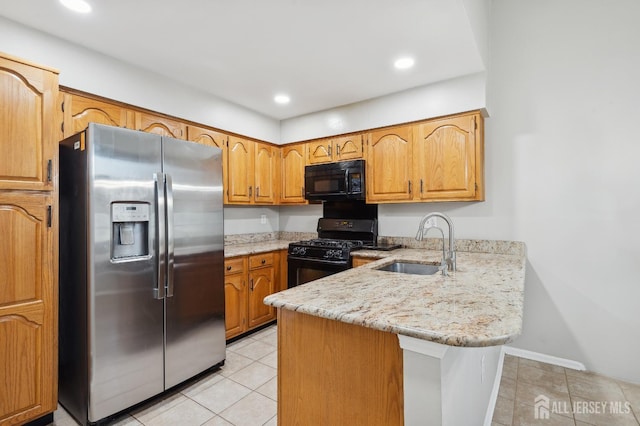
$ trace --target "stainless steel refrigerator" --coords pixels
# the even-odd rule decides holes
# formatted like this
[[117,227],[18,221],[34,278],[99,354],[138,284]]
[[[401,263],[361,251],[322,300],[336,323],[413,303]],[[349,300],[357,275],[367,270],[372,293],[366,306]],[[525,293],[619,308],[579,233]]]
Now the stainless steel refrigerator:
[[91,123],[85,131],[61,141],[59,152],[60,217],[59,402],[79,421],[86,424],[98,422],[165,391],[206,370],[223,364],[225,357],[225,332],[224,319],[222,166],[220,149],[137,131]]

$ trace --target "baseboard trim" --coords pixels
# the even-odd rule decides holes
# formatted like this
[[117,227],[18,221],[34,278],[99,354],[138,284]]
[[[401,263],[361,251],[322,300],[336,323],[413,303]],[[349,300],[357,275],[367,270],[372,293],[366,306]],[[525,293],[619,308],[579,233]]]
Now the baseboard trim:
[[583,371],[586,370],[586,366],[582,363],[577,361],[553,356],[541,353],[508,346],[503,346],[503,353],[506,354],[528,359],[541,362],[560,366],[566,368]]

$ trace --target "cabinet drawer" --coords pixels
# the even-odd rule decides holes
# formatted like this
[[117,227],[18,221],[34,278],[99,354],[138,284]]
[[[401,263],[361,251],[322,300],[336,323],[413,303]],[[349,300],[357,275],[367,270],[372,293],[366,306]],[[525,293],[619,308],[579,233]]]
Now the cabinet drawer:
[[264,253],[250,256],[249,259],[249,268],[252,269],[273,265],[274,261],[274,255],[273,251],[268,253]]
[[247,258],[241,257],[225,259],[225,275],[229,275],[238,273],[243,272],[246,268],[245,262]]

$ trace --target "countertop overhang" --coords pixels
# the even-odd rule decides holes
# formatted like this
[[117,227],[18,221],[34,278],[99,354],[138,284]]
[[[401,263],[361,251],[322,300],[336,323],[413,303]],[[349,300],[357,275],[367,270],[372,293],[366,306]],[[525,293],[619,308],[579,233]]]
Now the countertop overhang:
[[275,307],[421,339],[452,346],[479,347],[501,345],[510,342],[521,334],[522,324],[526,260],[524,243],[509,242],[522,245],[521,252],[513,254],[457,252],[457,270],[445,277],[440,273],[427,276],[380,271],[375,268],[399,261],[439,264],[442,255],[440,251],[417,249],[400,249],[388,252],[358,251],[353,255],[361,257],[385,257],[370,263],[265,297],[264,303]]

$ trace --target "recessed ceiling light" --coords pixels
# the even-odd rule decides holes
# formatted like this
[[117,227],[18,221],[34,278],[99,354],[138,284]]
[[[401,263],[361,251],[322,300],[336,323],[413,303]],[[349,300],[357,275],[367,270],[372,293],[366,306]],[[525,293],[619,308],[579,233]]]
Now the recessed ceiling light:
[[88,13],[92,10],[90,4],[83,0],[59,0],[64,6],[73,11],[80,13]]
[[394,67],[397,69],[406,69],[411,68],[414,64],[414,59],[410,57],[404,57],[397,59],[394,63]]
[[288,104],[290,101],[290,97],[284,94],[279,94],[274,97],[274,101],[279,104]]

